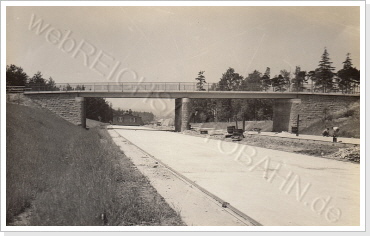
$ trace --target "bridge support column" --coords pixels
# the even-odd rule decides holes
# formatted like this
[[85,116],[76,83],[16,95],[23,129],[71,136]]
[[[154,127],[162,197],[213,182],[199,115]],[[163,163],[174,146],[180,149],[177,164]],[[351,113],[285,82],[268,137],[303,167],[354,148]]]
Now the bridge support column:
[[296,126],[298,112],[301,101],[301,99],[276,99],[274,100],[273,111],[273,132],[280,132],[284,131],[291,132],[292,128],[292,126]]
[[79,104],[81,113],[80,112],[81,124],[80,122],[81,127],[86,128],[86,105],[85,98],[83,97],[76,97],[75,99],[78,104]]
[[191,106],[190,99],[188,98],[179,98],[175,99],[175,131],[177,132],[181,132],[190,128],[190,118]]

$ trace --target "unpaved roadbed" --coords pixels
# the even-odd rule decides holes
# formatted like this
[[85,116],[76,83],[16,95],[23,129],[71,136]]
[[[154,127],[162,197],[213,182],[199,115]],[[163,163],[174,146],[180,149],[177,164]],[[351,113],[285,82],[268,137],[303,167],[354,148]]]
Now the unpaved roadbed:
[[[360,149],[359,145],[339,143],[333,143],[329,142],[319,141],[304,139],[296,139],[280,137],[276,137],[263,135],[254,134],[252,135],[246,135],[244,139],[236,143],[249,145],[271,149],[294,153],[298,153],[318,157],[320,157],[342,161],[350,161],[355,163],[359,163],[360,159]],[[227,138],[223,135],[214,135],[200,134],[199,131],[192,130],[188,130],[183,132],[183,134],[212,139],[227,141],[232,142],[231,138]]]

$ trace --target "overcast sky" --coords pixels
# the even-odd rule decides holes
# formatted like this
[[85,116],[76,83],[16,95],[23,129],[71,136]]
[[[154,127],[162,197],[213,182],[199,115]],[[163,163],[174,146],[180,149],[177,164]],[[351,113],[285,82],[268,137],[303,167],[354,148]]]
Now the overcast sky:
[[[130,82],[139,79],[149,82],[193,82],[199,71],[204,70],[207,82],[217,82],[225,71],[230,67],[245,77],[255,69],[263,73],[270,66],[272,77],[284,69],[294,72],[295,66],[301,66],[302,70],[314,70],[317,66],[325,47],[326,47],[334,67],[341,69],[347,53],[351,53],[353,65],[360,70],[360,7],[244,7],[7,7],[7,65],[12,64],[23,67],[26,73],[31,76],[38,71],[42,72],[45,78],[51,77],[57,82]],[[115,107],[138,110],[150,110],[150,106],[139,100],[110,99]],[[90,54],[86,59],[83,53]]]

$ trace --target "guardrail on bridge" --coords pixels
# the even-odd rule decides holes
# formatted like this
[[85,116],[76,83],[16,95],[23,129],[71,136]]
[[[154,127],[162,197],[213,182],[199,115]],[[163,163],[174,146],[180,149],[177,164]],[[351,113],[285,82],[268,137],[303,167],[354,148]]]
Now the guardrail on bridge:
[[146,91],[150,92],[161,91],[169,91],[173,92],[180,91],[184,92],[209,91],[218,91],[222,92],[227,91],[254,91],[270,93],[282,93],[286,92],[307,93],[327,93],[350,94],[360,94],[360,85],[354,85],[346,88],[339,89],[338,86],[334,86],[330,89],[316,86],[312,83],[310,84],[306,84],[302,87],[298,89],[292,84],[285,86],[279,86],[264,88],[259,83],[253,84],[250,83],[244,86],[240,86],[237,90],[230,89],[226,86],[222,86],[217,83],[207,83],[200,87],[196,83],[188,82],[154,82],[136,83],[125,82],[121,83],[57,83],[53,86],[32,84],[27,85],[23,91],[30,91],[34,92],[43,91],[56,91],[101,92],[125,92]]

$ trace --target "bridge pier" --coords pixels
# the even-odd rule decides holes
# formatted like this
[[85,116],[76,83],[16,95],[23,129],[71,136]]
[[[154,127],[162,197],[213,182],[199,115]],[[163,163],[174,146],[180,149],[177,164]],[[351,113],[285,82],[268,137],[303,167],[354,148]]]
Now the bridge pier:
[[175,100],[175,131],[177,132],[181,132],[190,128],[190,119],[191,113],[190,115],[191,110],[191,106],[190,99],[188,98],[178,98],[176,99]]
[[273,111],[273,132],[280,132],[284,131],[291,132],[291,127],[295,125],[296,125],[296,118],[298,114],[297,108],[301,102],[301,99],[276,99],[274,100]]
[[75,99],[78,104],[79,102],[80,107],[81,113],[80,112],[81,124],[80,122],[81,127],[86,128],[86,104],[85,97],[76,97]]

